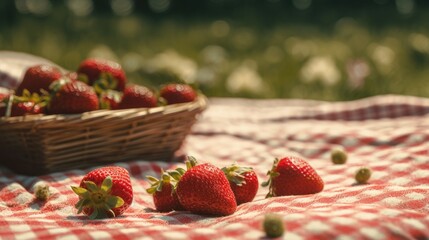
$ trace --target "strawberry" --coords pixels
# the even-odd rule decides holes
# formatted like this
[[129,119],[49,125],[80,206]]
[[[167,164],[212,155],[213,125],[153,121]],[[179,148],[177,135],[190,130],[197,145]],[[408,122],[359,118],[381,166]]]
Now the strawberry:
[[138,108],[145,108],[156,107],[157,105],[157,99],[154,93],[149,89],[143,86],[137,85],[129,85],[124,89],[122,98],[117,108],[119,109]]
[[160,91],[160,96],[164,99],[166,100],[167,104],[183,103],[187,102],[191,102],[195,100],[197,96],[197,94],[194,89],[190,86],[185,84],[170,84],[163,86]]
[[35,92],[31,94],[28,90],[24,89],[22,96],[10,95],[8,98],[4,99],[4,105],[0,107],[0,116],[7,116],[9,117],[20,116],[38,114],[43,114],[45,111],[45,106],[47,100],[45,96],[41,96]]
[[272,169],[268,172],[269,180],[261,185],[264,186],[269,186],[269,192],[266,197],[294,195],[301,195],[317,193],[323,190],[324,184],[322,179],[312,167],[304,160],[300,158],[291,156],[289,157],[285,157],[279,160],[275,159]]
[[[109,60],[93,58],[89,58],[81,62],[76,72],[78,73],[80,79],[85,79],[89,85],[98,86],[103,89],[112,89],[122,91],[125,87],[127,81],[125,73],[120,64]],[[95,87],[96,89],[99,87]]]
[[233,164],[229,166],[221,169],[225,174],[230,184],[231,188],[234,193],[237,205],[248,202],[252,201],[256,195],[259,185],[257,176],[253,169],[249,167],[241,167],[236,164]]
[[160,212],[167,212],[175,210],[184,210],[180,203],[177,195],[175,189],[177,182],[171,175],[165,172],[162,172],[160,180],[151,176],[146,176],[151,183],[151,187],[147,189],[148,193],[153,195],[153,199],[156,210]]
[[93,88],[82,82],[79,81],[61,80],[55,83],[52,87],[52,95],[48,110],[50,114],[73,114],[96,110],[99,108],[99,101],[97,96]]
[[126,169],[118,166],[108,166],[95,169],[84,176],[80,183],[79,187],[71,186],[72,190],[79,196],[79,200],[75,206],[78,210],[78,214],[82,212],[90,217],[90,219],[102,218],[119,216],[124,213],[126,209],[128,209],[132,202],[133,198],[133,191],[129,174]]
[[108,89],[100,93],[99,97],[100,107],[100,108],[105,109],[117,109],[118,107],[118,105],[121,100],[121,93],[117,91]]
[[56,67],[49,65],[36,65],[27,69],[25,73],[22,81],[18,87],[16,91],[16,95],[21,95],[26,88],[30,93],[41,93],[41,89],[48,91],[50,84],[62,77],[61,71]]
[[[23,102],[13,103],[11,107],[10,117],[19,116],[41,114],[43,113],[43,107],[33,102],[27,101],[29,102]],[[7,114],[7,107],[4,106],[0,108],[0,116],[6,116]]]
[[186,163],[187,167],[187,171],[181,176],[176,189],[177,195],[181,204],[185,209],[194,213],[200,214],[222,216],[230,215],[234,213],[237,207],[236,201],[228,180],[222,170],[209,163],[199,164],[199,166],[194,158],[190,157]]

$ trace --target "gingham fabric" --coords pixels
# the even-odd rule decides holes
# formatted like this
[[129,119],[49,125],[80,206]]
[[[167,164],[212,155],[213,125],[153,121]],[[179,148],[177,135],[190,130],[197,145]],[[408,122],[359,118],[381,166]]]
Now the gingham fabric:
[[[89,220],[86,216],[77,214],[73,206],[79,198],[70,190],[70,185],[78,185],[83,175],[92,169],[73,170],[37,177],[29,177],[15,174],[4,168],[0,168],[0,239],[226,239],[260,239],[264,237],[261,222],[265,214],[272,212],[280,214],[283,218],[286,230],[283,239],[429,239],[429,109],[429,99],[400,96],[380,96],[351,102],[333,103],[297,100],[266,100],[210,99],[210,105],[187,138],[181,152],[194,156],[202,162],[209,162],[220,167],[236,162],[242,165],[253,167],[261,182],[268,178],[264,175],[271,167],[273,159],[289,155],[297,155],[307,160],[321,176],[325,183],[324,191],[316,194],[300,196],[288,196],[265,199],[267,188],[260,188],[254,201],[240,205],[233,215],[222,217],[210,217],[184,212],[159,213],[155,211],[152,199],[144,190],[150,185],[145,179],[146,175],[159,176],[161,170],[184,165],[180,162],[151,162],[137,161],[117,164],[130,170],[134,193],[134,202],[124,215],[113,219]],[[35,200],[32,188],[43,181],[51,187],[52,197],[45,203]],[[360,166],[369,166],[374,172],[369,184],[355,185],[354,174]],[[342,145],[350,155],[345,165],[334,165],[330,159],[330,150]]]

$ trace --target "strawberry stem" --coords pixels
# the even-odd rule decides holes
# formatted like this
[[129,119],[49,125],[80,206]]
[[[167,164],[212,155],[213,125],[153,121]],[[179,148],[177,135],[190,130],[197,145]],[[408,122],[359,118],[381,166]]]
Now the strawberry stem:
[[253,170],[251,167],[242,167],[238,165],[235,163],[234,163],[229,166],[222,168],[222,170],[229,181],[234,183],[238,186],[242,186],[242,185],[246,184],[244,174],[245,174]]
[[277,195],[274,193],[273,186],[272,182],[275,177],[279,176],[279,173],[276,171],[279,160],[280,159],[276,158],[275,159],[273,163],[272,169],[267,172],[267,174],[269,177],[269,179],[261,184],[262,187],[269,187],[269,190],[266,196],[266,198],[274,197]]
[[81,187],[77,187],[71,186],[72,190],[78,195],[80,199],[75,206],[78,210],[78,213],[80,213],[85,209],[92,209],[92,214],[88,217],[91,219],[111,217],[116,217],[112,209],[121,207],[124,203],[124,200],[120,197],[111,195],[111,189],[113,185],[112,179],[109,175],[102,182],[101,186],[97,186],[94,182],[90,181],[84,181],[85,188]]

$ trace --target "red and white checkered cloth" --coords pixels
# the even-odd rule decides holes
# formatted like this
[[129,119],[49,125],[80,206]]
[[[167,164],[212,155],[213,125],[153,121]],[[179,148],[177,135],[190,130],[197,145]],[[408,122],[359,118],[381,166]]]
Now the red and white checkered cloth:
[[[69,187],[78,184],[84,174],[90,170],[74,170],[37,177],[17,175],[4,168],[0,168],[0,239],[110,239],[114,238],[127,239],[259,239],[265,236],[260,225],[265,213],[274,212],[282,215],[285,223],[285,239],[429,239],[429,116],[429,99],[400,96],[380,96],[351,102],[334,103],[294,100],[263,100],[211,99],[210,106],[186,140],[183,151],[194,156],[202,162],[210,162],[220,167],[235,162],[255,168],[260,182],[267,179],[265,174],[271,167],[274,158],[291,154],[298,155],[308,160],[325,181],[325,189],[317,194],[301,196],[289,196],[264,199],[267,189],[261,187],[254,201],[239,206],[235,214],[224,217],[209,217],[183,212],[159,213],[154,210],[152,197],[144,191],[149,185],[145,178],[146,174],[159,176],[160,169],[174,168],[182,163],[147,162],[139,161],[117,164],[128,169],[131,173],[135,199],[130,209],[121,217],[103,220],[88,220],[86,216],[78,215],[73,206],[78,198]],[[41,182],[47,182],[53,195],[45,204],[34,199],[32,188]],[[329,150],[340,145],[345,147],[349,154],[348,162],[343,165],[332,165]],[[369,166],[374,172],[369,184],[363,185],[354,185],[354,172],[361,166]]]

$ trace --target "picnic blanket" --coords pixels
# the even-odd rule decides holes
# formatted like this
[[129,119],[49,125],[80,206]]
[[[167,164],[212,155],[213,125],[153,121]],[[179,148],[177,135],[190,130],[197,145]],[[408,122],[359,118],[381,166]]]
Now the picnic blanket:
[[[267,180],[266,173],[271,167],[274,159],[289,155],[297,155],[307,160],[321,176],[326,185],[322,192],[310,195],[277,197],[264,199],[268,189],[260,187],[254,201],[240,205],[233,215],[222,217],[210,217],[184,212],[159,213],[155,211],[152,198],[145,190],[149,185],[145,175],[160,176],[161,169],[170,169],[183,166],[183,162],[146,162],[140,160],[116,164],[126,168],[130,172],[134,191],[134,202],[124,215],[113,219],[89,220],[85,215],[79,215],[73,206],[79,198],[70,189],[70,185],[78,185],[81,179],[90,169],[73,170],[35,177],[18,175],[0,166],[0,239],[227,239],[264,239],[261,222],[265,214],[273,212],[282,215],[286,230],[283,239],[429,239],[429,103],[429,99],[407,96],[387,95],[346,102],[325,102],[305,100],[257,100],[212,98],[208,107],[185,141],[181,152],[198,158],[201,163],[208,162],[220,167],[236,162],[241,165],[253,167],[257,174],[260,182]],[[330,161],[330,150],[342,145],[349,154],[347,164],[335,165]],[[48,183],[52,196],[46,203],[35,200],[33,186],[42,182]],[[361,166],[371,167],[373,174],[368,184],[355,184],[354,173]]]

